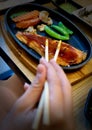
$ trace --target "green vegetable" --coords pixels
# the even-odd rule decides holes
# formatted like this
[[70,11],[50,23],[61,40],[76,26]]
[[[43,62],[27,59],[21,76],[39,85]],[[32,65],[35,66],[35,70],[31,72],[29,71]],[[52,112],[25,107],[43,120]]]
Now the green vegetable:
[[23,12],[18,12],[13,14],[10,16],[11,18],[12,19],[23,14],[28,13],[25,11],[21,11]]
[[46,25],[44,29],[47,34],[52,37],[60,40],[69,40],[69,35],[65,36],[63,36],[54,31],[48,26]]
[[60,33],[64,35],[69,35],[67,31],[63,28],[60,27],[56,25],[51,25],[52,28],[56,30]]
[[73,31],[68,28],[60,21],[58,24],[58,26],[62,28],[66,31],[69,32],[67,33],[72,35],[73,33]]

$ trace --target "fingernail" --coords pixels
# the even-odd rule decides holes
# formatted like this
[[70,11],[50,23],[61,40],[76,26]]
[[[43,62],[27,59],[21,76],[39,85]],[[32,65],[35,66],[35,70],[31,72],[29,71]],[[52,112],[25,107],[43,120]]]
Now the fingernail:
[[29,84],[25,82],[24,85],[25,86],[29,87],[30,85]]
[[44,60],[44,57],[41,57],[40,60],[40,62]]
[[37,68],[37,72],[36,79],[36,83],[39,83],[39,80],[42,76],[42,71],[43,73],[42,69],[42,65],[40,63]]
[[39,67],[42,65],[38,65],[37,70],[37,74],[38,76],[42,74],[42,69]]

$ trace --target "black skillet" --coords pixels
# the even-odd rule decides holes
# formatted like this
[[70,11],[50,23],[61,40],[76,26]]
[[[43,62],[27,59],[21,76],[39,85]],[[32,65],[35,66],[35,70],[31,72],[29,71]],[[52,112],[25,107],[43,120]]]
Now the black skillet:
[[[35,59],[36,59],[38,62],[41,56],[36,52],[28,47],[17,39],[15,36],[16,33],[19,29],[15,27],[15,23],[11,20],[11,16],[14,14],[25,11],[30,11],[36,9],[40,11],[42,10],[46,10],[50,13],[50,17],[52,18],[54,23],[56,24],[60,21],[62,21],[65,25],[66,26],[71,29],[74,33],[73,34],[68,41],[65,42],[67,42],[73,46],[85,52],[87,52],[87,56],[85,60],[79,64],[63,67],[63,69],[68,70],[74,70],[79,68],[86,64],[90,59],[91,58],[91,54],[92,50],[90,41],[88,39],[84,33],[72,22],[70,20],[60,13],[57,12],[53,10],[38,4],[34,3],[27,3],[29,4],[18,5],[20,6],[15,6],[7,10],[7,11],[5,15],[5,21],[4,19],[5,25],[7,30],[13,38],[17,43],[20,46],[30,55]],[[39,34],[43,35],[45,36],[47,35],[43,32]]]

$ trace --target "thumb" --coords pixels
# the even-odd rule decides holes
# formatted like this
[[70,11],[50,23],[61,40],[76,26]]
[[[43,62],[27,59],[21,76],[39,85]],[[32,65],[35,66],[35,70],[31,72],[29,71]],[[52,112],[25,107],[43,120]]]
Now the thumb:
[[18,108],[19,106],[21,110],[23,110],[29,107],[31,109],[35,106],[39,99],[42,91],[43,89],[44,84],[46,77],[46,69],[44,65],[40,64],[39,64],[37,68],[37,73],[35,78],[31,84],[32,85],[30,85],[26,83],[24,86],[26,89],[25,93],[21,96],[17,103],[18,103]]

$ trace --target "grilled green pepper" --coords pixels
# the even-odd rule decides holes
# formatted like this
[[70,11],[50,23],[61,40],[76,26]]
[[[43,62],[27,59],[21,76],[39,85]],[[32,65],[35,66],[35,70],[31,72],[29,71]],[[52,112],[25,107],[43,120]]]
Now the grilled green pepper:
[[67,33],[72,35],[73,33],[73,31],[68,28],[60,21],[58,24],[58,26],[62,28],[66,31],[67,31]]
[[44,31],[50,36],[57,39],[62,40],[69,40],[69,35],[65,36],[60,35],[60,34],[54,31],[48,26],[47,25],[44,27]]
[[67,35],[69,35],[69,33],[63,28],[53,24],[52,26],[51,24],[51,27],[60,33],[66,36]]

